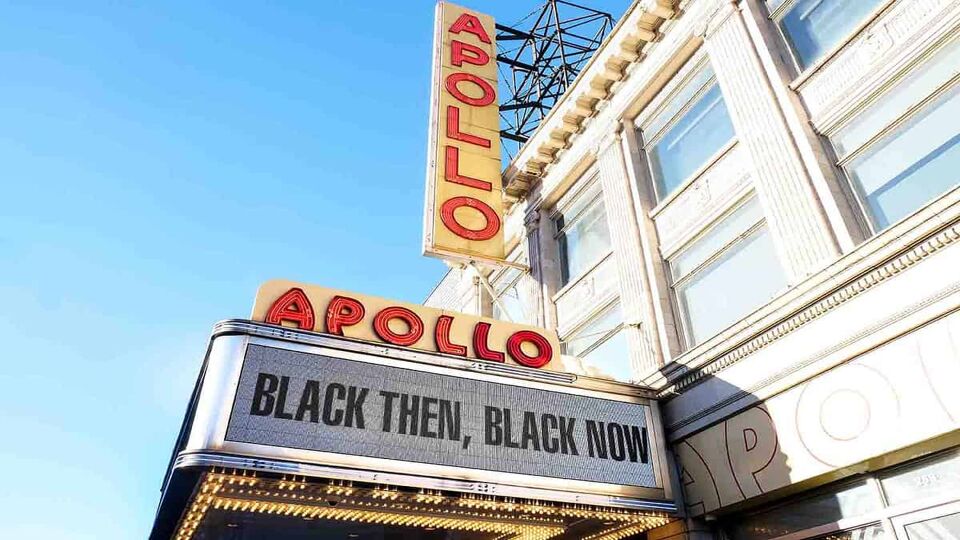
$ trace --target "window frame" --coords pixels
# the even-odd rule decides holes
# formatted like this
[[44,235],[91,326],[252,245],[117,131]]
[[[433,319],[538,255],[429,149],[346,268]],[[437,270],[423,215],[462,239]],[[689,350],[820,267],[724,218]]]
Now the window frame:
[[[769,538],[772,540],[816,540],[828,535],[858,529],[877,524],[882,524],[890,540],[907,538],[904,536],[894,535],[894,531],[901,533],[903,526],[928,518],[955,513],[960,506],[954,494],[920,498],[916,500],[892,504],[888,501],[881,481],[906,470],[923,467],[944,460],[948,460],[960,457],[960,446],[936,451],[922,457],[877,470],[849,477],[782,500],[772,504],[753,509],[735,516],[741,520],[795,505],[814,498],[839,492],[864,480],[879,496],[882,508],[857,516],[845,517],[837,521],[797,530],[783,535]],[[728,529],[730,524],[725,522],[724,529]]]
[[[499,320],[513,323],[524,324],[534,324],[528,321],[537,319],[535,313],[528,313],[522,304],[523,299],[519,297],[520,290],[516,288],[521,282],[525,275],[529,275],[529,270],[522,270],[518,268],[508,266],[500,269],[493,273],[488,279],[491,289],[494,294],[491,297],[491,316]],[[521,309],[523,309],[523,316],[524,320],[520,321],[516,321],[509,318],[503,319],[496,316],[496,312],[499,308],[498,301],[511,290],[515,290],[521,303]],[[526,254],[524,249],[521,245],[517,245],[507,255],[506,260],[514,263],[518,263],[526,259]],[[505,276],[506,276],[512,271],[517,271],[516,276],[510,282],[505,284],[502,291],[497,290]]]
[[[561,350],[563,355],[568,355],[568,344],[572,339],[576,339],[578,334],[593,323],[615,309],[621,307],[621,318],[614,327],[609,330],[579,337],[583,339],[598,336],[589,346],[575,355],[582,360],[626,329],[627,324],[622,316],[622,304],[619,296],[614,296],[596,309],[567,332],[561,342]],[[630,368],[631,375],[635,376],[629,355],[626,359]],[[591,365],[591,367],[603,368],[601,366]]]
[[799,0],[785,0],[775,9],[770,9],[769,0],[760,0],[781,42],[786,50],[788,60],[794,76],[794,84],[798,84],[817,71],[858,36],[876,19],[896,2],[901,0],[881,0],[867,16],[853,27],[849,34],[840,40],[807,67],[802,67],[797,52],[790,39],[784,31],[781,22],[786,14]]
[[[934,56],[951,46],[960,47],[960,37],[947,36],[937,42],[918,56],[917,60],[902,68],[887,80],[883,86],[873,93],[844,115],[842,119],[829,127],[823,133],[833,154],[833,163],[846,184],[846,187],[862,217],[861,221],[871,238],[910,216],[905,216],[882,227],[868,201],[867,194],[860,182],[855,179],[847,166],[880,144],[888,140],[898,129],[918,117],[927,107],[946,94],[960,87],[960,72],[911,105],[868,138],[842,155],[833,141],[833,137],[855,122],[903,83],[906,79],[932,61]],[[916,209],[912,214],[938,198],[931,199],[924,205]],[[787,0],[784,4],[792,3],[799,0]]]
[[[738,210],[752,202],[760,204],[755,192],[751,190],[737,199],[693,236],[688,239],[668,256],[663,258],[668,284],[671,291],[671,304],[675,315],[676,325],[682,347],[681,353],[685,353],[708,341],[725,330],[723,330],[699,343],[694,343],[690,319],[679,294],[678,289],[699,275],[705,269],[768,225],[767,218],[762,212],[760,217],[694,267],[680,277],[676,277],[673,265],[674,261],[714,230]],[[780,263],[778,255],[775,262]]]
[[[594,171],[586,174],[587,179],[582,186],[555,206],[549,217],[553,230],[553,240],[556,246],[559,265],[557,278],[559,286],[557,296],[587,275],[614,251],[611,237],[608,247],[592,259],[584,264],[579,274],[575,275],[570,275],[567,251],[563,246],[561,239],[583,216],[600,205],[603,213],[603,218],[606,222],[609,237],[610,230],[603,192],[599,180],[598,174]],[[566,210],[587,198],[592,199],[587,202],[573,215],[565,215]],[[558,226],[561,218],[565,221],[562,226]]]
[[[698,54],[688,60],[687,64],[678,70],[653,101],[654,106],[649,113],[644,112],[642,121],[636,122],[635,126],[642,149],[645,155],[645,167],[654,198],[655,207],[659,207],[671,200],[699,177],[737,142],[738,137],[734,126],[733,136],[691,172],[689,176],[681,180],[670,193],[661,193],[658,176],[654,169],[652,150],[663,138],[714,86],[719,84],[715,73],[670,116],[655,133],[648,130],[655,118],[677,100],[680,93],[705,70],[712,68],[707,54]],[[721,98],[726,109],[726,99],[720,87]],[[729,118],[729,108],[727,114]]]

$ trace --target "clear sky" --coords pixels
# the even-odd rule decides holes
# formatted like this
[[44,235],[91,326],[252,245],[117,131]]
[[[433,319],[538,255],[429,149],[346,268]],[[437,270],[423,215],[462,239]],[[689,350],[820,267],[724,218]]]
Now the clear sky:
[[[277,276],[420,303],[446,269],[441,262],[419,256],[433,14],[432,0],[260,2],[32,2],[0,3],[0,295],[3,305],[0,316],[0,454],[4,486],[0,491],[0,538],[132,539],[147,536],[159,496],[159,488],[213,322],[248,315],[258,283]],[[536,7],[540,0],[462,1],[511,23]],[[629,0],[584,0],[619,16]]]

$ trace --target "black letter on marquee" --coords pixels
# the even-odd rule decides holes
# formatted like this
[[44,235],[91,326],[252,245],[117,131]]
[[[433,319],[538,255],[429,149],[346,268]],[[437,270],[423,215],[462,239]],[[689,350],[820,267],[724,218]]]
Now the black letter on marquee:
[[559,441],[556,437],[552,437],[550,431],[552,429],[556,429],[558,425],[557,418],[553,415],[548,413],[544,413],[541,418],[542,444],[544,451],[548,453],[556,453],[559,449]]
[[648,463],[648,453],[647,428],[639,428],[636,426],[629,426],[629,433],[626,439],[627,450],[630,462],[637,462],[639,451],[639,459],[641,463]]
[[586,421],[588,445],[588,452],[590,457],[598,457],[602,459],[607,459],[607,454],[606,435],[604,432],[604,423],[600,422],[599,430],[595,421],[589,420]]
[[502,425],[503,419],[502,411],[498,408],[489,406],[484,406],[485,428],[485,444],[490,445],[499,445],[502,443],[503,435]]
[[416,395],[401,394],[400,410],[399,415],[399,425],[398,432],[413,435],[418,435],[419,405],[420,397]]
[[342,423],[344,414],[341,409],[333,409],[333,399],[343,400],[346,394],[346,389],[343,385],[336,383],[330,383],[327,387],[325,394],[323,410],[323,423],[330,426],[337,426]]
[[310,412],[310,422],[314,423],[318,423],[319,419],[319,408],[320,396],[319,381],[313,380],[307,380],[304,389],[295,418],[299,421],[303,420],[306,412]]
[[289,382],[289,376],[281,376],[280,381],[280,386],[278,392],[274,414],[275,417],[281,419],[293,419],[293,415],[285,411],[285,403],[287,395]]
[[358,395],[356,387],[352,386],[349,389],[346,410],[346,421],[345,425],[348,427],[356,427],[360,429],[364,429],[365,423],[363,413],[363,404],[369,391],[369,388],[361,388]]
[[383,391],[378,392],[384,399],[384,407],[382,427],[382,432],[390,432],[391,426],[392,412],[393,400],[400,395],[395,392]]
[[266,373],[259,373],[257,378],[253,400],[252,399],[250,414],[258,416],[268,416],[272,413],[275,402],[275,398],[272,394],[277,391],[278,382],[278,378],[274,375]]
[[573,435],[573,432],[576,419],[572,417],[568,418],[561,416],[560,419],[561,453],[566,454],[579,455]]
[[524,411],[523,420],[521,446],[526,451],[531,444],[535,451],[540,451],[540,442],[538,439],[539,434],[537,428],[535,413],[528,411]]
[[626,458],[624,443],[624,436],[622,427],[616,423],[612,422],[607,425],[606,431],[608,436],[607,438],[609,445],[610,457],[616,461],[622,461]]
[[451,410],[451,402],[447,400],[440,400],[440,408],[439,412],[440,416],[439,431],[438,435],[441,439],[445,438],[456,441],[460,441],[460,412],[461,404],[459,401],[453,402],[453,406]]

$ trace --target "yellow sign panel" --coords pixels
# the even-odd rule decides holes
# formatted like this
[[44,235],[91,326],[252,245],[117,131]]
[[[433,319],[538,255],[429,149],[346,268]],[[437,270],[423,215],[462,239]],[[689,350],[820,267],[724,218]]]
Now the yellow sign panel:
[[439,2],[437,6],[433,68],[430,132],[428,159],[423,253],[433,256],[471,260],[502,261],[504,256],[502,195],[495,29],[493,18],[449,3]]
[[252,320],[368,341],[379,342],[431,352],[438,352],[470,359],[513,364],[562,372],[559,341],[555,333],[540,328],[442,310],[375,297],[282,280],[272,280],[262,285],[257,294],[252,316]]

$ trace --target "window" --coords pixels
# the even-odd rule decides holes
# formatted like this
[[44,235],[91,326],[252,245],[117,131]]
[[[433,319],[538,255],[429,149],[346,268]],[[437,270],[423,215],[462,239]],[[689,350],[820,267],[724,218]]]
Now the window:
[[579,276],[593,266],[611,251],[609,232],[600,190],[596,187],[592,187],[575,199],[554,217],[561,265],[561,285],[565,285]]
[[687,347],[694,347],[742,318],[769,300],[786,285],[785,277],[777,259],[772,241],[759,204],[755,198],[750,198],[689,246],[669,261],[670,272],[682,322],[683,332]]
[[615,303],[591,321],[585,324],[564,340],[564,354],[581,357],[588,366],[596,369],[602,374],[621,381],[628,381],[633,379],[629,358],[629,352],[623,327],[623,317],[619,303]]
[[952,540],[960,538],[960,502],[956,502],[958,482],[960,478],[960,454],[954,449],[889,469],[864,475],[821,488],[813,492],[739,515],[725,517],[724,528],[732,540],[879,540],[883,539],[914,540]]
[[[786,505],[776,507],[741,520],[732,527],[732,536],[737,540],[756,540],[775,537],[852,517],[865,515],[882,508],[881,498],[872,485],[864,480],[850,485]],[[868,527],[872,534],[853,534],[833,533],[837,539],[846,538],[862,540],[882,537],[882,527],[876,537],[872,532],[872,527]]]
[[906,503],[926,498],[960,493],[960,454],[950,453],[931,460],[926,460],[905,468],[895,469],[890,473],[882,476],[880,480],[888,504]]
[[960,177],[957,171],[960,165],[960,110],[960,42],[956,41],[937,52],[931,59],[899,81],[895,87],[880,97],[830,137],[838,156],[840,165],[850,179],[856,195],[875,230],[881,230],[912,213],[933,199],[956,186]]
[[793,52],[798,65],[801,70],[811,66],[850,34],[883,0],[767,0],[768,5]]
[[652,117],[642,127],[658,200],[662,200],[674,191],[706,163],[734,137],[734,132],[726,106],[712,69],[706,64],[694,70]]
[[[531,310],[525,306],[520,292],[524,274],[519,268],[507,267],[492,277],[491,284],[497,300],[493,302],[493,316],[498,319],[519,323],[529,324],[533,322],[531,318]],[[507,259],[511,260],[517,260],[512,253]]]
[[960,513],[952,514],[910,524],[905,526],[908,540],[949,540],[960,538]]

